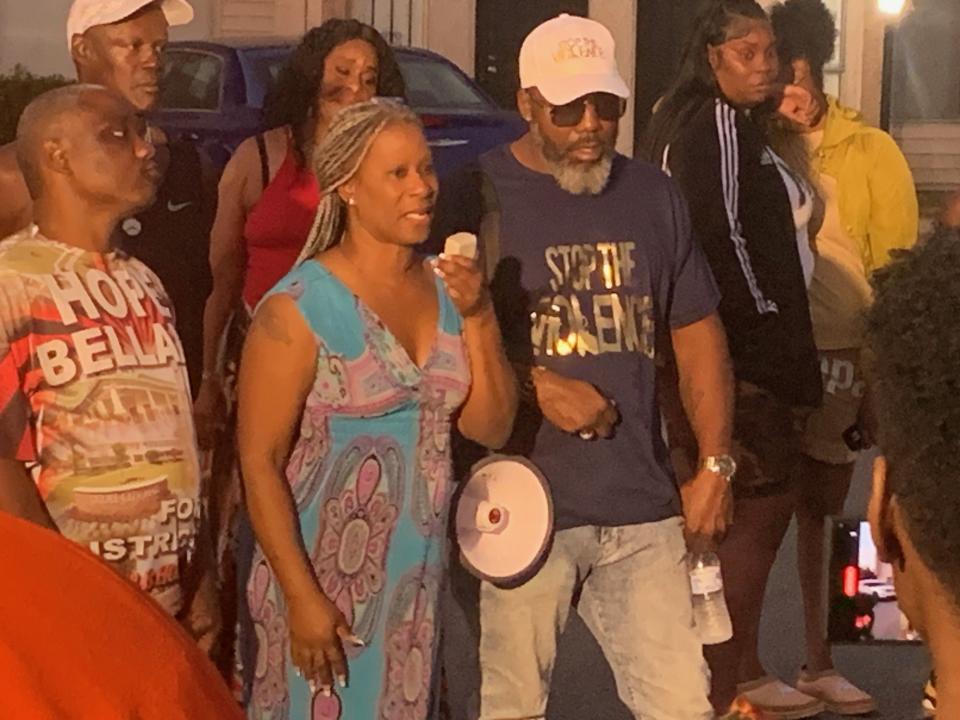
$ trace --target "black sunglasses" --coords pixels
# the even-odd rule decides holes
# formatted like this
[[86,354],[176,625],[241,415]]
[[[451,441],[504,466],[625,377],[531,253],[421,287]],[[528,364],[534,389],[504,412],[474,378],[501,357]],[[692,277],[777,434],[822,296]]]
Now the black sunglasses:
[[534,102],[548,109],[554,124],[559,127],[575,127],[582,121],[588,101],[593,107],[600,121],[610,122],[618,120],[623,116],[626,110],[626,100],[610,93],[598,92],[583,96],[563,105],[552,105],[535,99]]

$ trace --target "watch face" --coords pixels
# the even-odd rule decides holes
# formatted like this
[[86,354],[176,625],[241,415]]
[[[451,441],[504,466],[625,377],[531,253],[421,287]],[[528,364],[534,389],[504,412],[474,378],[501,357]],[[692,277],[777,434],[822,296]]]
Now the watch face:
[[734,475],[737,467],[735,461],[730,456],[715,456],[708,459],[705,464],[706,469],[716,473],[728,479]]
[[722,456],[717,459],[717,463],[718,472],[725,477],[732,477],[736,471],[736,464],[733,459],[727,456]]

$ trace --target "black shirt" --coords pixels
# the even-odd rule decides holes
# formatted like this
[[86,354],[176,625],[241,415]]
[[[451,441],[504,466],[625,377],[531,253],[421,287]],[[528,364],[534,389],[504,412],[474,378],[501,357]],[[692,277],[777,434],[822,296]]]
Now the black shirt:
[[177,331],[183,346],[192,393],[196,394],[202,374],[203,316],[206,301],[212,288],[212,279],[208,260],[210,232],[216,210],[203,187],[204,172],[200,155],[193,143],[175,142],[169,145],[170,158],[167,170],[152,207],[122,222],[117,231],[117,243],[121,249],[145,263],[161,280],[174,306]]

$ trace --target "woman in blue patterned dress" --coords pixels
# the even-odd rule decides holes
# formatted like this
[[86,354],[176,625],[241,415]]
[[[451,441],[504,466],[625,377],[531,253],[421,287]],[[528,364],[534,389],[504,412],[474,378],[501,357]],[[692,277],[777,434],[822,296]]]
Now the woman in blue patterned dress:
[[248,505],[258,544],[247,595],[258,645],[248,717],[269,720],[422,720],[427,717],[437,648],[436,603],[442,577],[451,470],[449,437],[453,418],[463,434],[492,448],[503,444],[510,433],[516,404],[515,382],[503,352],[494,313],[476,262],[447,256],[426,263],[414,253],[428,233],[437,186],[428,148],[415,114],[397,104],[373,101],[342,111],[315,152],[315,171],[324,195],[300,264],[266,297],[256,312],[243,355],[239,386],[239,446]]

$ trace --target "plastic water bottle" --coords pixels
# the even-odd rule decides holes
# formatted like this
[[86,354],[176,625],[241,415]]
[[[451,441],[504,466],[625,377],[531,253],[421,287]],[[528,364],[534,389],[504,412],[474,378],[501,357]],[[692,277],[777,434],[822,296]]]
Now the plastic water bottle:
[[695,623],[701,642],[705,645],[712,645],[725,642],[732,637],[732,626],[724,595],[722,578],[719,558],[712,551],[702,553],[689,553],[688,563]]

